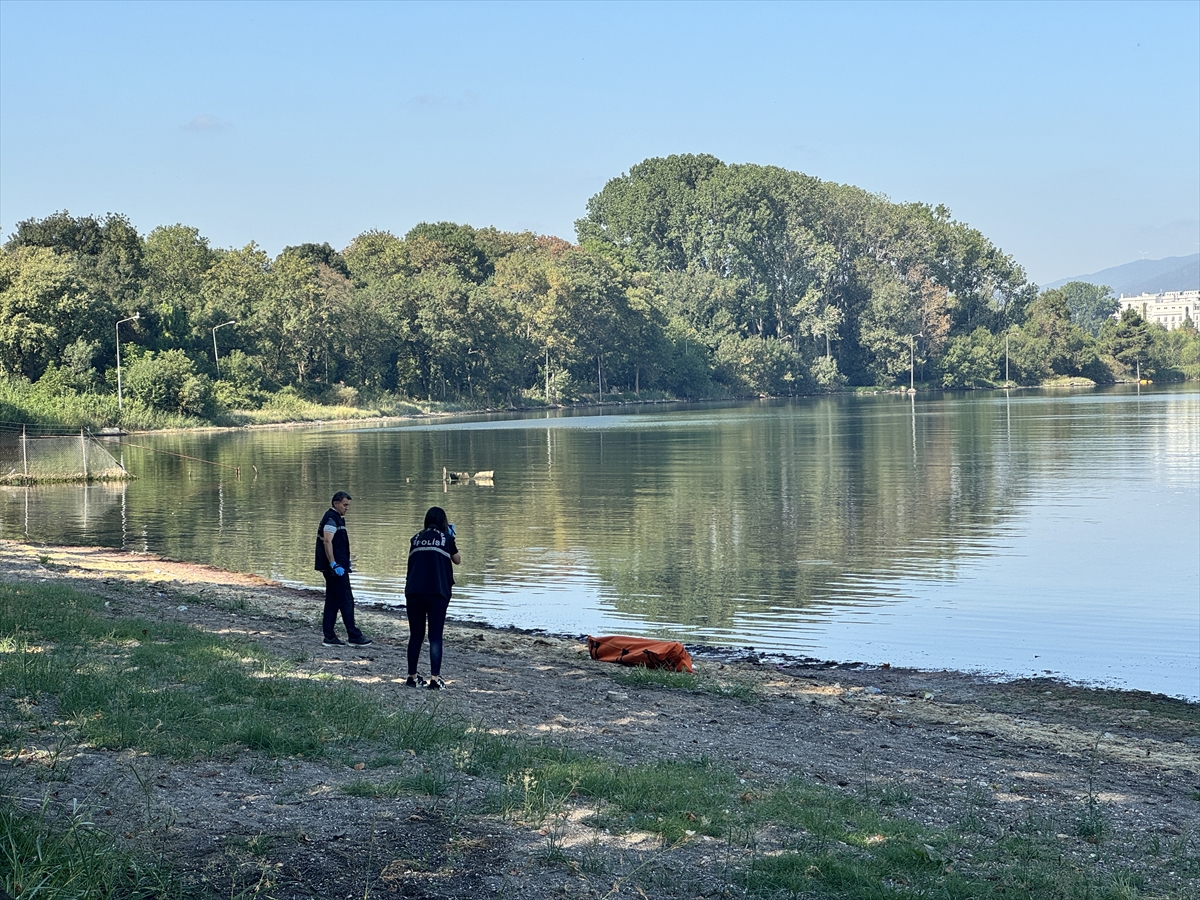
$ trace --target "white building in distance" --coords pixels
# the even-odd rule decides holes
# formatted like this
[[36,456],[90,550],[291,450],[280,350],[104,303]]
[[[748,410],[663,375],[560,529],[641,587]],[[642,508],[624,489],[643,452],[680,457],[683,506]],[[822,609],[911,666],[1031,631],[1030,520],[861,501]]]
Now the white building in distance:
[[1200,309],[1200,290],[1157,292],[1156,294],[1144,293],[1134,296],[1121,295],[1119,299],[1120,307],[1114,315],[1117,319],[1126,308],[1134,308],[1146,321],[1160,324],[1169,330],[1179,327],[1188,318],[1195,324]]

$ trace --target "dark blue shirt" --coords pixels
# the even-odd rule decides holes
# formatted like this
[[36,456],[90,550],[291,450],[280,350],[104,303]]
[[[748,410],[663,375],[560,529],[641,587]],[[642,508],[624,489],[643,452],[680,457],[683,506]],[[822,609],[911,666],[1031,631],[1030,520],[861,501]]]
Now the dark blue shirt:
[[405,589],[405,594],[434,594],[449,599],[454,581],[452,570],[452,557],[459,552],[454,538],[435,528],[428,528],[413,536],[410,542]]

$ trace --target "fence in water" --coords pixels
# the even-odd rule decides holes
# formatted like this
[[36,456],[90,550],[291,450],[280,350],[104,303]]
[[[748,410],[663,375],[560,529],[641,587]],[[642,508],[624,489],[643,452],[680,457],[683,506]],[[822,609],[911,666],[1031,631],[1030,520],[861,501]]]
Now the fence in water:
[[97,436],[84,429],[74,432],[47,426],[0,424],[0,484],[15,485],[54,482],[86,482],[128,480],[133,478],[106,447],[103,436]]

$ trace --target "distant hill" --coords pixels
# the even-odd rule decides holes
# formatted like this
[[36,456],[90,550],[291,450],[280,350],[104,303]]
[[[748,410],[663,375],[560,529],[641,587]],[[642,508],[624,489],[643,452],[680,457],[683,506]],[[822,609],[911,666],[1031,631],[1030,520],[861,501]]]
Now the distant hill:
[[1059,287],[1069,282],[1078,281],[1100,285],[1108,285],[1117,295],[1200,289],[1200,253],[1182,257],[1172,257],[1156,260],[1144,259],[1105,269],[1095,273],[1070,277],[1042,286],[1044,290]]

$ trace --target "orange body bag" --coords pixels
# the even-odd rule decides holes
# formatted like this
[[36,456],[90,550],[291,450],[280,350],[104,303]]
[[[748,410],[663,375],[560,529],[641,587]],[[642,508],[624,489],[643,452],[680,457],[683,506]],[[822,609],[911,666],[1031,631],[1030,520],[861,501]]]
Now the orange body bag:
[[606,662],[613,662],[629,666],[644,666],[651,669],[666,669],[671,671],[692,673],[694,664],[688,652],[681,643],[628,636],[613,635],[597,637],[588,636],[587,642],[589,653],[593,659]]

